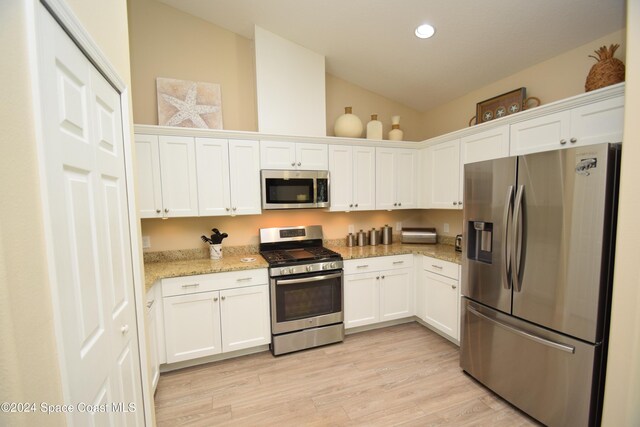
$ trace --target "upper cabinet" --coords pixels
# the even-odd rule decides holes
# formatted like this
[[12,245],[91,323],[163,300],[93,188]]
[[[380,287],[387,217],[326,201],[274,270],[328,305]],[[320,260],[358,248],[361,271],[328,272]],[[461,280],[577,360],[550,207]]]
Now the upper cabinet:
[[463,182],[462,175],[463,171],[461,162],[460,151],[461,140],[457,139],[453,139],[426,148],[422,155],[424,172],[423,183],[423,207],[428,208],[453,209],[462,209],[462,188]]
[[330,145],[329,150],[329,167],[331,184],[330,189],[331,211],[342,211],[371,210],[375,209],[375,178],[376,174],[375,153],[375,148],[371,147],[339,145]]
[[383,148],[377,147],[375,152],[376,164],[376,190],[375,203],[377,209],[395,210],[396,209],[410,209],[418,207],[417,199],[418,197],[417,183],[418,175],[418,150],[414,149],[398,148]]
[[505,125],[494,128],[460,138],[460,153],[463,165],[464,164],[487,160],[500,158],[509,156],[509,125]]
[[571,109],[512,124],[510,132],[510,155],[519,155],[566,148],[574,146],[594,144],[608,142],[620,142],[622,138],[624,111],[624,98],[620,96],[584,105]]
[[328,170],[328,149],[326,144],[300,143],[272,141],[261,141],[260,146],[260,163],[262,169],[277,169],[290,170],[294,169],[303,170]]
[[260,174],[259,145],[258,141],[246,140],[232,140],[208,138],[196,138],[196,145],[198,185],[199,215],[204,216],[255,214],[261,213],[260,192]]
[[170,136],[136,135],[136,169],[138,186],[137,193],[137,201],[139,212],[141,218],[150,218],[198,216],[198,206],[195,148],[193,138]]

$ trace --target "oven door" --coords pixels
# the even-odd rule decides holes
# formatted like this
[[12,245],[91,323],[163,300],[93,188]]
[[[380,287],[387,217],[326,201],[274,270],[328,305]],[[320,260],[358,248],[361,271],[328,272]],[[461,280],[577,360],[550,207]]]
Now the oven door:
[[290,276],[281,278],[277,277],[271,279],[271,302],[272,334],[278,334],[343,322],[343,270],[329,272]]

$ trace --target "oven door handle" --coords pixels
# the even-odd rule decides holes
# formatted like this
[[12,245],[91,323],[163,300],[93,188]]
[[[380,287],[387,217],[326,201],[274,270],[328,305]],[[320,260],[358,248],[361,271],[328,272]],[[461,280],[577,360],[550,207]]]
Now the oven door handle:
[[318,276],[307,277],[296,279],[276,279],[276,285],[287,285],[292,284],[307,283],[312,282],[321,281],[334,278],[342,277],[343,273],[342,272],[336,273],[326,275]]

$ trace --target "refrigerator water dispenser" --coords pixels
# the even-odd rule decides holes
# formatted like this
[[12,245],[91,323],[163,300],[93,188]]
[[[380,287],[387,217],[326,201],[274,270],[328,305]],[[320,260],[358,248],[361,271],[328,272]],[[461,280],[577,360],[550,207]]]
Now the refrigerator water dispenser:
[[471,259],[491,264],[492,262],[492,253],[493,223],[489,222],[475,221],[469,221],[468,226],[468,233],[469,238],[468,251],[468,258]]

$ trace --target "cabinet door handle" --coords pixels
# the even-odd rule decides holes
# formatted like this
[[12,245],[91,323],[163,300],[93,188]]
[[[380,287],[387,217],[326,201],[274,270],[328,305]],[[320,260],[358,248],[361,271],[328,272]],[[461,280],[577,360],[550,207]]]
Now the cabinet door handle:
[[146,306],[147,308],[151,308],[155,301],[156,300],[152,300],[149,302],[147,302]]
[[245,277],[241,278],[239,278],[238,277],[237,282],[245,281],[249,281],[252,280],[252,277]]
[[400,261],[394,261],[393,264],[395,265],[399,264],[403,264],[405,262],[402,260]]
[[161,213],[161,209],[156,209],[156,213],[159,213],[157,214]]
[[356,209],[358,206],[357,202],[355,205]]
[[456,289],[458,287],[455,285],[451,285],[452,290],[453,289]]
[[398,206],[402,206],[401,202],[398,202]]
[[351,204],[350,203],[349,207],[353,207],[355,205]]
[[199,283],[195,283],[193,284],[184,284],[183,283],[182,288],[186,288],[199,287]]
[[454,200],[453,205],[456,206],[457,204],[456,200],[455,202]]
[[169,211],[168,207],[167,209],[166,207],[164,210],[165,213],[168,213]]
[[297,165],[300,166],[301,166],[301,162],[298,162]]
[[235,211],[238,209],[235,207],[233,207],[232,210]]
[[219,301],[218,300],[218,297],[214,297],[213,300],[215,302]]
[[378,276],[377,275],[376,280],[379,280],[380,278],[380,276]]
[[561,139],[560,142],[561,145],[565,145],[567,143],[566,139]]
[[571,144],[572,143],[576,143],[577,142],[577,138],[573,137],[570,139]]
[[228,207],[224,208],[227,210],[225,211],[230,211],[230,208]]
[[459,206],[462,206],[463,202],[462,204],[462,201],[460,201],[458,202]]
[[226,298],[225,296],[222,296],[221,299],[222,300],[224,301]]
[[385,276],[381,276],[381,279],[385,279]]
[[397,206],[397,202],[393,204],[393,206]]
[[126,335],[128,333],[129,329],[129,325],[127,324],[126,324],[121,327],[121,331],[122,335]]
[[293,168],[295,166],[295,162],[292,162],[291,165]]
[[431,266],[434,268],[441,269],[443,269],[443,266],[439,266],[439,265],[432,264]]
[[369,267],[369,265],[358,265],[357,268],[365,268]]

